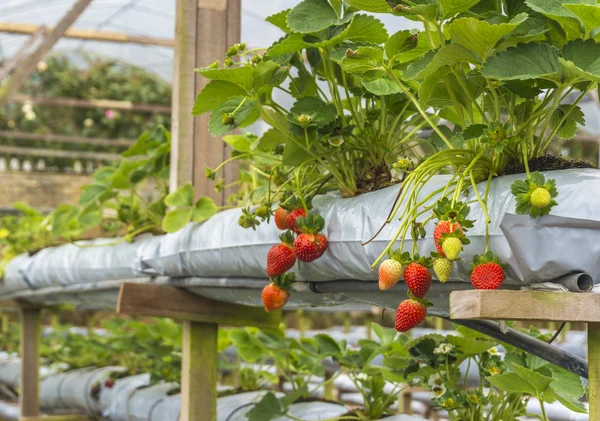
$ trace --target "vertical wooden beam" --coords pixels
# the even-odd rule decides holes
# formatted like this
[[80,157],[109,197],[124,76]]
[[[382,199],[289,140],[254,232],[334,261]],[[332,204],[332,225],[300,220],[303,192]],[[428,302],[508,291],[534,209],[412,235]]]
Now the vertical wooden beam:
[[[215,193],[213,183],[205,178],[204,173],[205,165],[214,168],[224,160],[228,153],[224,143],[217,138],[213,138],[208,131],[208,113],[198,117],[191,116],[192,107],[196,96],[209,81],[194,72],[195,68],[204,67],[218,59],[222,61],[229,46],[239,41],[240,34],[241,4],[240,0],[177,0],[176,21],[174,81],[172,113],[171,191],[186,183],[193,183],[196,196],[210,195],[219,203],[225,203],[227,192]],[[237,169],[230,167],[223,173],[226,184],[237,177]]]
[[589,400],[589,421],[600,421],[600,323],[588,323],[587,333],[588,364]]
[[19,402],[21,419],[26,419],[29,417],[36,417],[40,415],[39,408],[39,348],[41,332],[40,319],[41,310],[38,308],[24,308],[21,312],[21,327],[20,350],[21,357],[20,376],[20,395]]
[[217,401],[217,346],[218,324],[184,321],[183,327],[182,367],[181,380],[181,421],[216,421]]
[[72,25],[91,2],[93,0],[78,0],[71,9],[65,14],[57,25],[45,36],[43,40],[37,47],[22,63],[15,71],[4,87],[0,92],[0,105],[4,105],[10,95],[18,91],[23,84],[36,67],[38,62],[47,54],[62,36],[67,29]]

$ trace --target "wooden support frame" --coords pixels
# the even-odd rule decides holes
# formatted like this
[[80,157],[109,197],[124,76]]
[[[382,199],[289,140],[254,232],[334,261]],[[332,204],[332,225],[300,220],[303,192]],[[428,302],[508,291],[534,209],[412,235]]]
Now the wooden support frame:
[[[96,41],[122,43],[131,43],[167,47],[173,47],[174,41],[170,39],[129,34],[121,32],[98,30],[91,29],[69,28],[64,32],[63,37],[68,38],[92,41]],[[42,30],[42,34],[50,31],[54,28],[47,28],[33,24],[4,22],[0,22],[0,32],[16,34],[30,35]]]
[[55,27],[51,29],[33,52],[25,59],[8,80],[0,92],[0,106],[5,104],[9,96],[15,92],[17,92],[36,67],[38,62],[48,53],[65,32],[85,10],[92,0],[78,0],[67,13],[66,13]]
[[254,326],[266,328],[278,328],[281,318],[281,311],[266,313],[263,308],[221,302],[196,295],[184,289],[171,286],[122,282],[116,312],[120,314],[134,314],[169,318],[183,320],[181,395],[180,421],[216,421],[217,403],[217,359],[218,329],[220,324],[239,326]]
[[89,138],[85,137],[53,134],[47,134],[24,132],[4,130],[0,130],[0,137],[5,137],[20,140],[26,140],[50,142],[92,145],[115,147],[131,147],[135,142],[136,140],[124,139]]
[[57,158],[80,159],[110,161],[120,161],[122,157],[118,154],[101,152],[67,151],[65,150],[33,148],[14,146],[0,146],[0,154],[23,155],[48,158],[52,157]]
[[532,291],[484,290],[470,290],[466,291],[455,291],[450,294],[450,315],[452,319],[478,320],[482,319],[499,320],[550,321],[579,322],[587,323],[587,333],[588,337],[587,350],[588,357],[589,409],[589,421],[600,421],[600,294],[584,293]]
[[46,31],[46,27],[40,26],[37,30],[30,32],[31,36],[21,47],[6,63],[0,70],[0,80],[2,80],[9,76],[10,74],[24,58],[31,47],[43,36]]
[[[192,183],[196,196],[211,196],[220,204],[225,204],[230,191],[215,192],[213,183],[205,177],[205,165],[214,168],[226,159],[229,151],[225,144],[211,136],[208,129],[208,115],[193,117],[191,112],[195,98],[208,81],[193,70],[197,68],[207,66],[217,58],[224,56],[229,46],[240,41],[241,21],[241,0],[176,0],[176,33],[172,111],[172,139],[170,187],[172,191],[187,183]],[[234,163],[225,167],[222,174],[226,184],[237,180],[237,169]]]
[[133,103],[130,101],[126,101],[103,99],[88,99],[72,98],[46,97],[18,94],[9,97],[8,102],[15,103],[24,103],[28,102],[34,105],[42,105],[61,106],[79,108],[97,109],[96,108],[121,110],[139,112],[146,112],[163,113],[167,114],[171,112],[171,105],[143,104]]
[[40,414],[39,403],[39,348],[41,336],[41,310],[38,308],[21,308],[21,325],[20,352],[21,356],[20,375],[20,397],[19,401],[20,417],[20,421],[32,421],[39,418]]

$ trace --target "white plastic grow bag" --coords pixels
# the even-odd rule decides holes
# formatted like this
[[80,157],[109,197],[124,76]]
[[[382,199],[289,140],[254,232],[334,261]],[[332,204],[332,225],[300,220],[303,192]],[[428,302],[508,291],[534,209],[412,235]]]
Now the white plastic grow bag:
[[[121,421],[116,414],[127,414],[127,408],[130,396],[139,388],[150,386],[150,374],[146,374],[137,375],[121,378],[116,380],[112,388],[102,388],[99,399],[102,410],[101,413],[103,419],[111,421]],[[125,420],[129,421],[126,417]]]
[[[589,169],[546,172],[546,177],[556,179],[558,191],[558,205],[552,209],[552,215],[532,220],[528,215],[514,216],[515,201],[509,187],[515,180],[525,178],[523,174],[499,177],[493,180],[488,202],[490,218],[490,248],[502,260],[509,264],[508,283],[525,284],[554,279],[572,272],[587,272],[595,279],[600,279],[600,267],[597,263],[597,257],[600,253],[600,244],[597,240],[600,229],[600,171]],[[219,213],[204,224],[189,224],[181,231],[167,235],[161,241],[156,255],[141,255],[142,266],[147,273],[175,276],[229,276],[266,277],[264,270],[268,250],[279,242],[277,229],[274,224],[261,224],[256,230],[240,228],[237,222],[241,210],[235,209]],[[388,224],[376,239],[364,247],[361,243],[371,237],[385,221],[400,187],[393,186],[382,190],[344,199],[330,195],[314,198],[315,211],[324,217],[326,224],[325,233],[329,242],[329,249],[321,258],[309,264],[304,264],[296,271],[300,280],[325,281],[349,279],[364,280],[376,280],[377,274],[369,268],[394,235],[399,225],[398,221]],[[485,236],[485,223],[482,210],[476,202],[471,205],[470,219],[475,220],[475,226],[469,230],[470,245],[466,247],[452,280],[468,280],[466,273],[473,255],[484,252]],[[434,176],[422,191],[420,197],[424,198],[445,185],[449,176]],[[418,243],[422,256],[434,250],[432,221],[427,228],[427,237]],[[410,250],[413,242],[407,238],[404,248]],[[559,237],[561,247],[552,247]],[[485,182],[479,185],[481,191],[485,191]],[[467,200],[475,200],[473,193]]]
[[26,252],[20,255],[15,257],[8,263],[4,269],[3,279],[0,283],[0,293],[16,290],[26,289],[31,287],[22,275],[21,268],[30,258]]

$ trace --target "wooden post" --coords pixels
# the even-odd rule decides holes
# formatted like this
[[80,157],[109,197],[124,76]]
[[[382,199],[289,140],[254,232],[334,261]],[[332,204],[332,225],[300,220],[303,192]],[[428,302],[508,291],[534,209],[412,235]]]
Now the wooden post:
[[588,348],[588,371],[589,393],[588,399],[589,401],[589,421],[600,421],[600,322],[588,323],[587,333],[588,337],[587,350]]
[[412,409],[411,405],[412,399],[412,394],[410,388],[407,387],[400,392],[398,402],[398,413],[403,414],[412,414]]
[[39,408],[39,348],[41,332],[41,310],[38,308],[23,308],[21,312],[21,327],[20,350],[21,357],[20,376],[20,396],[19,400],[20,412],[20,420],[25,421],[30,417],[36,417],[40,415]]
[[214,323],[206,323],[183,321],[183,328],[182,366],[181,381],[181,421],[216,421],[217,411],[217,347],[218,325]]
[[0,80],[3,80],[10,75],[10,74],[18,65],[21,61],[26,55],[30,48],[42,37],[45,32],[46,28],[44,26],[40,26],[36,30],[31,32],[31,36],[21,47],[5,64],[0,70]]
[[[226,158],[228,151],[223,142],[211,136],[208,130],[208,114],[197,117],[191,115],[192,106],[197,95],[209,81],[194,72],[195,68],[204,67],[218,59],[222,61],[229,46],[239,41],[240,35],[241,7],[240,0],[176,0],[176,25],[172,114],[172,142],[170,188],[174,190],[184,184],[192,183],[197,196],[209,195],[219,203],[225,203],[228,192],[215,193],[212,181],[205,179],[205,165],[214,168]],[[237,179],[237,170],[230,165],[223,174],[226,184]]]

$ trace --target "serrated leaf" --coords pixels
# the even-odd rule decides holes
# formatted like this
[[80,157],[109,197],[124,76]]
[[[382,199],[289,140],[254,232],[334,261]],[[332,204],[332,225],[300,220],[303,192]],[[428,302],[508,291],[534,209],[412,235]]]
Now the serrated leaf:
[[582,403],[576,398],[570,395],[562,393],[557,391],[551,386],[546,393],[546,398],[554,398],[567,408],[572,411],[579,413],[588,413],[586,406]]
[[233,83],[220,80],[211,80],[198,95],[194,103],[192,111],[192,115],[199,115],[212,110],[217,107],[230,98],[243,95],[245,94],[245,90],[241,87]]
[[185,207],[183,208],[179,208],[167,213],[163,219],[162,224],[162,228],[165,232],[170,233],[175,232],[181,229],[191,220],[193,211],[193,207]]
[[394,329],[384,327],[377,323],[372,323],[372,328],[376,335],[380,341],[382,346],[386,346],[392,343],[398,334],[396,330]]
[[297,167],[312,158],[312,155],[304,149],[299,146],[297,142],[290,140],[288,140],[285,145],[282,160],[283,165]]
[[458,348],[465,356],[469,356],[481,354],[488,350],[496,345],[496,342],[487,340],[483,340],[476,338],[471,338],[448,335],[446,340],[451,344]]
[[274,61],[270,60],[267,61],[263,60],[254,67],[253,74],[253,88],[257,91],[262,88],[267,87],[279,86],[287,77],[289,73],[289,68],[284,68]]
[[242,65],[242,66],[218,69],[208,68],[200,68],[195,71],[209,79],[223,81],[232,83],[241,87],[247,91],[252,88],[252,81],[253,67]]
[[[216,108],[211,114],[209,118],[209,131],[214,136],[220,136],[234,129],[246,127],[256,121],[260,116],[260,112],[253,101],[245,97],[235,97],[226,101]],[[232,115],[233,121],[230,123],[224,123],[223,119],[225,115]]]
[[548,366],[552,373],[552,377],[555,379],[550,388],[563,395],[568,395],[578,399],[582,397],[585,393],[582,380],[579,376],[560,367],[553,365]]
[[355,53],[346,55],[343,60],[341,65],[343,70],[347,73],[362,77],[369,81],[371,81],[383,76],[385,73],[385,69],[383,66],[383,51],[375,48],[367,47],[359,47]]
[[242,152],[248,152],[250,149],[253,142],[256,138],[254,135],[248,134],[235,134],[233,135],[229,135],[223,136],[223,141],[232,147],[234,150]]
[[457,14],[468,10],[479,2],[481,0],[440,0],[440,4],[442,8],[443,14],[443,18],[447,19]]
[[314,340],[315,340],[318,346],[318,353],[324,356],[329,356],[337,354],[341,351],[340,347],[334,339],[328,335],[324,334],[319,334],[314,336]]
[[108,186],[104,184],[100,184],[94,183],[95,184],[86,185],[81,187],[81,192],[79,198],[79,204],[84,207],[88,206],[99,199],[107,190]]
[[385,44],[385,51],[388,59],[392,61],[394,57],[403,52],[416,48],[418,42],[413,36],[409,30],[401,30],[389,37]]
[[462,46],[457,44],[448,44],[439,49],[432,58],[423,71],[414,76],[412,79],[422,79],[434,73],[444,66],[461,62],[465,62],[473,64],[478,63],[478,59],[473,52]]
[[596,4],[596,0],[526,0],[526,4],[532,9],[557,22],[564,31],[567,39],[568,40],[576,39],[582,37],[582,23],[575,13],[566,8],[565,5],[570,3],[579,4]]
[[513,367],[514,372],[522,379],[526,381],[532,385],[538,395],[542,394],[553,381],[552,377],[545,376],[528,368],[517,365]]
[[600,44],[595,42],[594,40],[588,40],[584,41],[580,39],[568,43],[563,47],[562,52],[563,57],[574,64],[577,69],[577,76],[596,82],[600,81]]
[[203,222],[211,217],[217,213],[218,208],[214,200],[208,197],[201,197],[196,203],[193,210],[192,216],[192,220],[197,223]]
[[287,17],[291,9],[287,9],[267,17],[265,20],[270,23],[277,27],[286,33],[290,33],[291,31],[287,24]]
[[489,58],[483,68],[483,75],[489,78],[501,80],[511,80],[520,79],[524,80],[541,78],[556,79],[560,73],[561,68],[558,59],[558,50],[554,47],[548,44],[520,44],[519,46],[499,53]]
[[285,413],[279,400],[272,392],[268,392],[246,415],[248,421],[268,421],[284,415]]
[[315,126],[320,127],[324,126],[332,122],[336,118],[337,111],[334,105],[329,103],[326,103],[318,97],[314,96],[315,97],[304,97],[297,100],[291,108],[288,117],[288,121],[294,125],[298,124],[294,117],[304,114],[309,114],[312,118],[312,122]]
[[[473,124],[475,125],[468,126],[463,132],[463,139],[467,140],[477,138],[483,135],[484,130],[488,127],[487,126],[483,124]],[[464,208],[467,209],[469,208]]]
[[336,13],[327,0],[304,0],[292,9],[287,16],[287,23],[289,28],[293,31],[299,33],[311,33],[320,31],[334,25],[338,25],[342,23]]
[[192,185],[188,183],[180,187],[176,190],[165,197],[164,201],[167,206],[181,207],[184,206],[193,206],[194,196],[194,190]]
[[527,19],[527,14],[521,14],[513,18],[509,23],[491,24],[485,21],[470,17],[466,18],[460,18],[453,21],[447,28],[453,42],[455,42],[468,49],[474,52],[485,61],[496,44],[504,37],[516,29],[521,23]]
[[564,8],[565,7],[576,15],[581,21],[584,25],[588,33],[600,27],[600,7],[596,5],[590,4],[564,4]]
[[578,125],[585,125],[585,115],[579,106],[575,106],[571,112],[567,115],[572,105],[565,104],[561,104],[552,114],[550,118],[550,128],[553,130],[558,129],[556,134],[563,139],[569,139],[576,135],[578,129]]
[[277,146],[285,142],[285,137],[278,129],[271,128],[262,135],[259,140],[256,149],[264,151],[271,151]]
[[346,3],[355,8],[361,10],[368,12],[377,13],[391,13],[392,9],[386,0],[346,0]]
[[397,84],[388,77],[384,76],[385,77],[380,77],[374,80],[364,81],[360,81],[366,90],[376,95],[382,96],[395,94],[401,92],[401,90]]
[[522,378],[516,373],[505,373],[503,374],[499,374],[492,376],[486,377],[486,380],[493,386],[499,389],[507,392],[522,393],[528,394],[534,396],[536,395],[536,391],[534,387],[529,382]]

